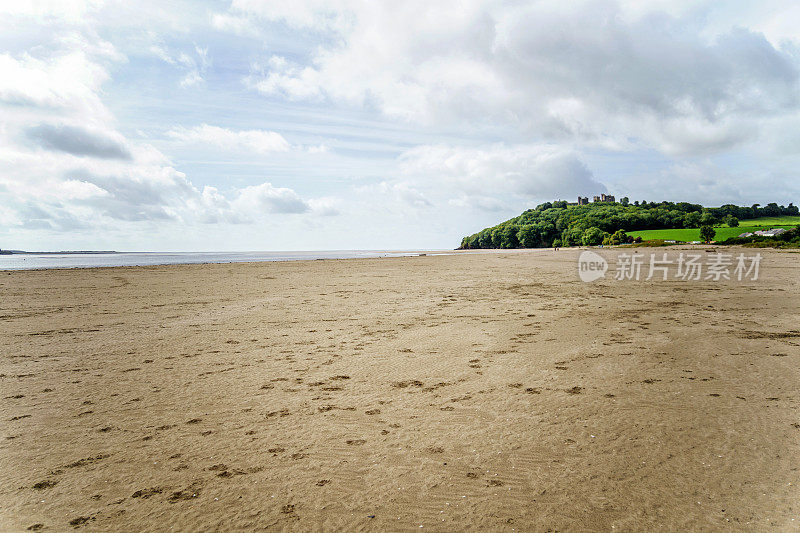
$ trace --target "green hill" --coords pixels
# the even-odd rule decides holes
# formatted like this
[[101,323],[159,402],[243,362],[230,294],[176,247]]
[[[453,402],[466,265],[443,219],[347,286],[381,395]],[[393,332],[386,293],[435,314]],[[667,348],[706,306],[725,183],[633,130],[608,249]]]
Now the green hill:
[[[564,201],[546,202],[511,219],[463,238],[460,249],[493,248],[537,248],[542,247],[609,244],[628,242],[637,236],[643,239],[699,240],[699,227],[705,225],[716,226],[719,240],[748,231],[754,231],[758,226],[785,227],[800,224],[800,210],[791,203],[786,207],[771,202],[763,207],[758,204],[748,207],[729,204],[718,207],[710,207],[684,202],[628,202],[626,197],[620,202],[598,202],[584,205],[570,204]],[[669,237],[653,236],[653,231],[673,230]],[[729,227],[719,228],[724,224]]]

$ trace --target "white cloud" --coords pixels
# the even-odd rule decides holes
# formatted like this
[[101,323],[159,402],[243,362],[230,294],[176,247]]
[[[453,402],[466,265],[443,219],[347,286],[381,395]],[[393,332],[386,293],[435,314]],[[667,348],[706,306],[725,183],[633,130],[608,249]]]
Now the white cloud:
[[320,145],[308,146],[306,147],[306,151],[310,154],[325,154],[330,152],[330,148],[324,144],[318,144]]
[[389,202],[416,208],[425,208],[432,207],[433,203],[421,192],[409,183],[404,181],[392,182],[383,181],[376,184],[371,184],[359,187],[355,190],[359,193],[369,198],[371,202],[375,203],[376,198],[381,197],[389,198]]
[[49,109],[99,120],[107,120],[110,116],[98,95],[99,88],[108,78],[107,70],[82,52],[69,52],[40,60],[26,53],[15,57],[7,53],[0,55],[0,102],[10,105]]
[[289,151],[290,145],[283,136],[276,132],[263,130],[243,130],[237,131],[207,124],[203,124],[192,128],[177,128],[168,132],[169,136],[181,142],[207,144],[226,149],[239,149],[250,150],[261,153]]
[[477,210],[491,212],[499,212],[511,209],[511,207],[505,202],[496,198],[481,196],[470,196],[462,193],[460,196],[449,200],[447,204],[460,209],[466,209],[472,211]]
[[[171,159],[153,145],[129,139],[119,131],[114,114],[106,107],[104,90],[114,63],[124,64],[128,59],[109,43],[70,30],[53,40],[53,48],[13,54],[0,50],[0,198],[2,225],[20,230],[68,232],[91,232],[101,228],[141,228],[157,226],[188,227],[199,224],[237,224],[263,220],[265,216],[298,213],[337,214],[334,198],[304,199],[291,189],[265,185],[221,189],[210,184],[199,189],[184,172],[177,169]],[[194,128],[176,128],[169,132],[172,138],[186,143],[262,153],[285,152],[292,146],[277,132],[253,129],[238,131],[203,124]],[[195,45],[191,53],[172,53],[155,44],[150,52],[185,72],[184,83],[198,82],[201,74],[211,65],[207,48]]]
[[322,216],[336,216],[341,214],[340,203],[341,203],[337,198],[327,197],[320,198],[313,198],[308,201],[310,209],[316,214]]
[[258,30],[251,20],[246,17],[239,16],[223,13],[214,13],[211,17],[213,27],[221,31],[227,31],[244,36],[258,36]]
[[185,73],[180,82],[181,87],[190,87],[198,84],[204,81],[204,77],[211,63],[208,53],[208,48],[202,48],[196,45],[194,47],[194,56],[186,52],[171,53],[161,44],[154,44],[149,47],[151,53],[166,63],[180,68]]
[[301,67],[294,63],[291,63],[281,56],[272,56],[268,62],[270,70],[264,78],[255,82],[256,89],[263,94],[273,96],[283,96],[290,100],[319,100],[324,92],[321,87],[322,80],[320,74],[314,69],[310,67]]
[[[796,198],[800,113],[799,8],[788,0],[725,3],[714,0],[463,0],[425,1],[299,0],[289,3],[255,0],[232,0],[229,10],[199,2],[36,0],[0,4],[4,30],[0,45],[0,235],[25,241],[46,235],[60,246],[75,235],[85,235],[84,247],[94,246],[109,235],[140,248],[156,242],[181,247],[250,247],[252,233],[285,236],[269,246],[383,246],[388,234],[392,243],[448,245],[463,234],[497,222],[541,201],[609,190],[638,199],[687,199],[704,203],[790,201]],[[147,29],[140,27],[141,13],[147,13]],[[194,231],[194,246],[185,240]]]
[[304,213],[310,210],[309,203],[301,198],[294,190],[288,188],[274,187],[269,181],[259,185],[246,187],[238,192],[238,197],[234,200],[235,205],[245,212],[257,215],[261,213],[284,214],[295,214]]
[[495,1],[423,2],[300,1],[288,7],[250,0],[237,0],[231,5],[234,12],[334,33],[329,45],[320,47],[308,64],[274,59],[262,77],[256,72],[254,86],[266,96],[317,101],[325,97],[349,103],[375,106],[387,115],[426,125],[446,123],[476,126],[489,122],[507,129],[518,140],[533,135],[552,142],[574,142],[611,149],[654,148],[668,154],[716,153],[757,137],[761,119],[798,108],[798,67],[793,54],[770,43],[763,35],[732,23],[705,36],[683,18],[693,9],[688,3],[678,5],[669,15],[638,3],[603,1],[566,3],[548,1],[524,3]]
[[405,152],[401,157],[401,171],[405,177],[419,183],[439,182],[448,190],[460,195],[454,200],[464,203],[464,197],[491,198],[474,204],[498,210],[503,204],[495,197],[506,195],[516,195],[533,199],[571,198],[581,194],[605,192],[607,187],[594,178],[593,174],[575,153],[555,146],[543,145],[522,145],[512,146],[496,145],[479,148],[468,148],[440,145],[424,145]]
[[55,17],[77,22],[89,12],[99,7],[104,2],[101,0],[29,0],[24,2],[4,2],[0,4],[0,15],[9,17],[16,16],[44,19]]

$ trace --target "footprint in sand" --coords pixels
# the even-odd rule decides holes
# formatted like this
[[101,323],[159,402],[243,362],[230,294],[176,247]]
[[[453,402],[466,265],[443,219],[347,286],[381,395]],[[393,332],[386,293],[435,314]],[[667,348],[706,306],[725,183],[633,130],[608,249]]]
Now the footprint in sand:
[[411,386],[416,387],[423,387],[423,382],[416,380],[411,380],[407,381],[403,381],[397,382],[392,383],[392,387],[397,388],[406,388]]
[[45,480],[36,483],[31,487],[35,490],[44,490],[50,488],[54,486],[59,482],[55,480]]
[[91,516],[81,516],[73,519],[69,521],[70,525],[76,528],[81,526],[87,523],[87,522],[95,520],[95,517]]
[[173,492],[167,500],[171,503],[176,503],[180,501],[191,500],[198,497],[200,493],[199,486],[198,484],[193,484],[186,488]]
[[163,489],[156,487],[149,488],[138,490],[131,495],[131,498],[136,498],[147,499],[154,495],[162,493]]

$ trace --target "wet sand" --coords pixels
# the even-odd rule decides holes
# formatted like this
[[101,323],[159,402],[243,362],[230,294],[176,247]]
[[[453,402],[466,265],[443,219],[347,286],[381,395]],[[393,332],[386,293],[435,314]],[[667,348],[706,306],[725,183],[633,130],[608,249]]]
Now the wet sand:
[[0,529],[175,530],[271,528],[281,530],[554,530],[716,529],[732,525],[751,530],[789,530],[800,526],[800,254],[762,250],[761,280],[747,283],[578,281],[575,250],[379,259],[0,272]]

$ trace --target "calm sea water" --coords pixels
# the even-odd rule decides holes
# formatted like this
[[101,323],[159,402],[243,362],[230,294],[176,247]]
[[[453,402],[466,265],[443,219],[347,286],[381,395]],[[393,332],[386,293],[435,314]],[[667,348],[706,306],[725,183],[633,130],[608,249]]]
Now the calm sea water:
[[229,253],[120,253],[98,254],[24,254],[0,255],[0,270],[16,270],[58,268],[79,268],[181,264],[219,263],[259,262],[328,259],[337,259],[418,256],[418,252],[349,251],[297,251],[295,252],[251,252]]

